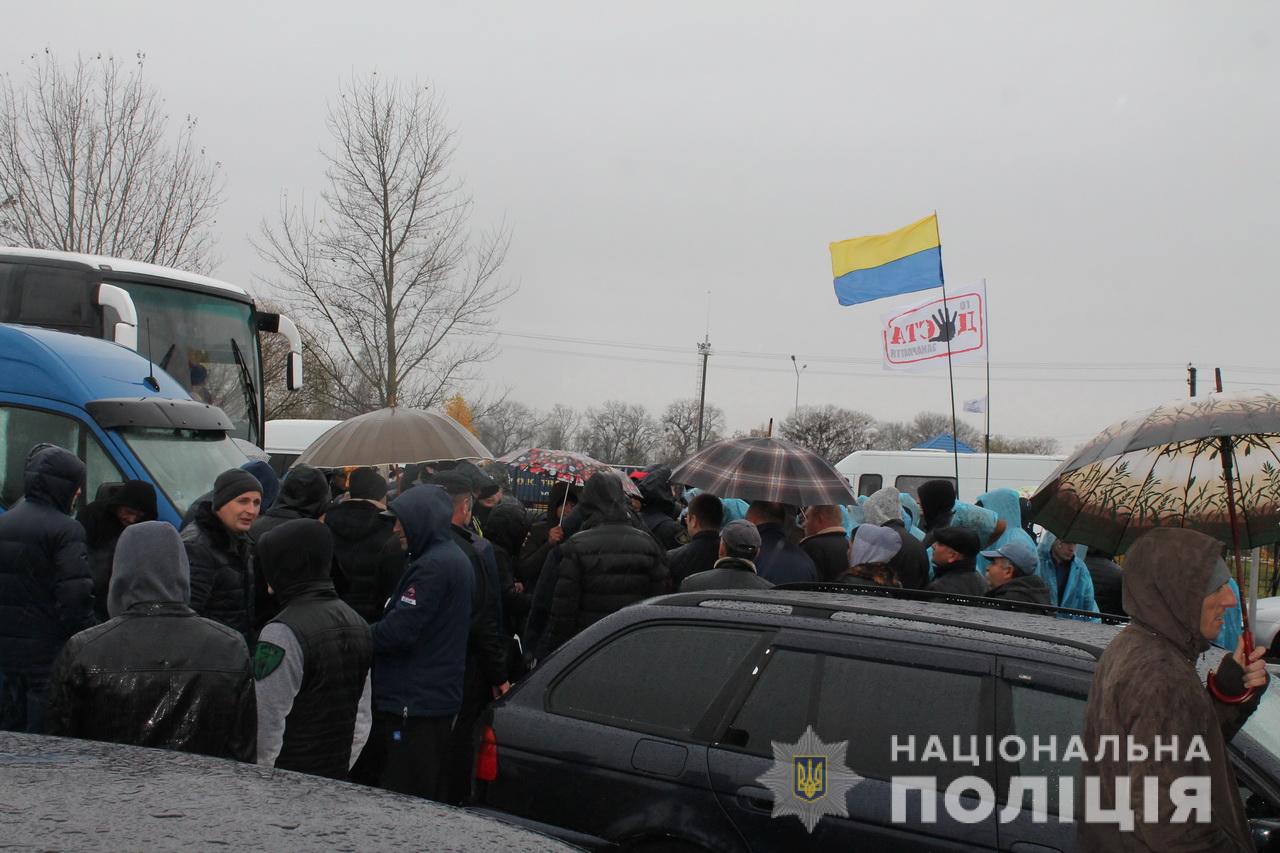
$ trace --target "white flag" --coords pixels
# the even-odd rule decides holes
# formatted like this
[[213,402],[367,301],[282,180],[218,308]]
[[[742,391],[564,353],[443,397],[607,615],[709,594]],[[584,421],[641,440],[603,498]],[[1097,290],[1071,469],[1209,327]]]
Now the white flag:
[[976,413],[983,413],[987,412],[988,404],[988,398],[984,395],[983,397],[967,400],[963,404],[963,410],[967,412]]
[[883,365],[886,370],[913,370],[947,365],[949,343],[951,361],[956,364],[984,362],[987,354],[986,299],[984,282],[975,286],[948,293],[944,307],[941,295],[927,301],[895,309],[893,313],[882,316],[882,345]]

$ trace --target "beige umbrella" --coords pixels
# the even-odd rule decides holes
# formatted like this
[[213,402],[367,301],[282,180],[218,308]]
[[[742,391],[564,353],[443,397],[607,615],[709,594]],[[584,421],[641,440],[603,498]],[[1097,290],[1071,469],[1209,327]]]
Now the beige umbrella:
[[440,413],[405,407],[389,407],[351,418],[331,428],[313,442],[294,463],[326,468],[354,466],[372,466],[466,459],[490,459],[494,456],[471,432],[451,417]]

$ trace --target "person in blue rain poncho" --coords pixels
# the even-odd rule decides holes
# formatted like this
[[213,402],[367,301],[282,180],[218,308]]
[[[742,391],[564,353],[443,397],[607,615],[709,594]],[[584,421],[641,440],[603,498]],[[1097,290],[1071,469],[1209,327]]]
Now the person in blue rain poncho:
[[918,540],[925,539],[925,533],[919,526],[921,510],[914,496],[907,492],[900,492],[900,500],[903,511],[904,527]]
[[[987,492],[979,496],[976,501],[977,506],[993,511],[1004,524],[1004,530],[996,539],[987,546],[986,550],[998,550],[1006,544],[1013,541],[1019,541],[1032,550],[1036,549],[1036,541],[1022,528],[1021,499],[1019,493],[1011,488],[998,488]],[[977,560],[977,571],[985,573],[990,561],[979,553]]]
[[1223,615],[1223,626],[1217,637],[1212,641],[1215,646],[1234,652],[1237,644],[1243,632],[1242,614],[1240,605],[1241,599],[1241,593],[1237,582],[1232,578],[1227,581],[1235,597],[1237,605],[1226,610]]
[[1039,563],[1037,571],[1049,589],[1051,603],[1055,606],[1086,611],[1100,612],[1095,600],[1092,580],[1083,559],[1084,547],[1059,541],[1054,534],[1045,530],[1037,549]]

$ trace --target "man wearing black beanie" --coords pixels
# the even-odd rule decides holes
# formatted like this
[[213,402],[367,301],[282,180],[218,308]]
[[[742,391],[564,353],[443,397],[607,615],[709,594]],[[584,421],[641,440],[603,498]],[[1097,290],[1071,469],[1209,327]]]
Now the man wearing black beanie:
[[252,550],[248,532],[261,509],[262,486],[254,476],[237,467],[219,474],[209,497],[197,502],[192,522],[181,533],[190,565],[191,607],[197,614],[218,622],[240,632],[249,645],[253,643],[254,584]]

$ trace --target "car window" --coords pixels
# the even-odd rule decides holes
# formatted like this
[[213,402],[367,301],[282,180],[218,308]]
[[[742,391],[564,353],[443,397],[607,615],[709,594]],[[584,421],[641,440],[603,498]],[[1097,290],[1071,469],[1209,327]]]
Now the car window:
[[863,474],[859,476],[858,485],[858,496],[869,496],[873,494],[882,487],[883,479],[881,474]]
[[[984,739],[993,730],[989,679],[979,675],[928,669],[881,661],[829,656],[824,659],[815,728],[820,739],[827,743],[848,741],[847,762],[858,775],[882,779],[905,775],[937,777],[941,786],[963,776],[976,775],[991,779],[990,767],[953,761],[953,737]],[[923,758],[931,735],[941,738],[947,761]],[[905,753],[893,756],[894,737],[904,747],[914,735],[914,761]]]
[[[1079,759],[1064,757],[1070,739],[1083,733],[1086,702],[1082,698],[1014,684],[1010,686],[1013,732],[1027,748],[1025,755],[1011,772],[1015,775],[1046,780],[1048,786],[1047,813],[1057,815],[1059,780],[1063,778],[1072,779],[1071,786],[1074,791],[1081,792],[1080,781],[1081,763]],[[1038,757],[1033,747],[1037,737],[1042,744],[1049,743],[1049,738],[1056,738],[1056,750],[1051,754],[1044,750]],[[1032,792],[1024,790],[1022,808],[1029,811],[1032,807]],[[1001,785],[999,789],[1002,793],[1009,786]]]
[[552,712],[676,736],[689,736],[762,636],[759,631],[713,626],[666,624],[643,627],[611,640],[569,671],[552,689],[548,706]]
[[768,662],[759,675],[757,682],[731,724],[730,733],[725,739],[748,752],[761,756],[772,757],[772,741],[795,743],[811,722],[811,696],[816,657],[813,653],[782,649],[770,650]]
[[918,495],[917,491],[920,485],[933,480],[945,480],[955,485],[955,477],[945,477],[932,476],[903,475],[896,478],[895,485],[899,492],[904,492],[909,494],[918,501]]
[[54,444],[75,453],[86,462],[86,480],[77,507],[93,497],[102,483],[123,480],[121,472],[87,428],[77,420],[50,412],[19,407],[0,406],[0,460],[4,461],[0,473],[0,505],[11,506],[23,496],[26,459],[32,447],[40,443]]

